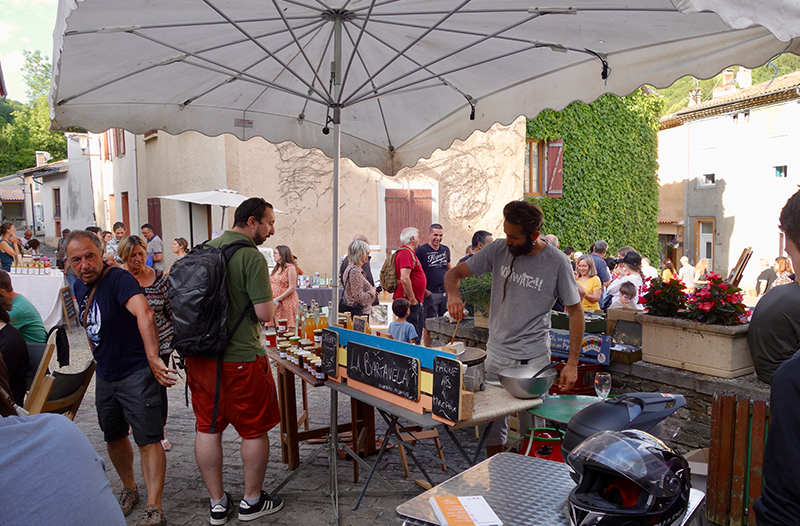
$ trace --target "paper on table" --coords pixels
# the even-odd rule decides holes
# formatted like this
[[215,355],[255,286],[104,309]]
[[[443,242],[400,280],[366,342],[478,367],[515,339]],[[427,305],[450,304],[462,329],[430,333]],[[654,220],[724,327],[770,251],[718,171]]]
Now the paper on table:
[[438,521],[444,526],[502,526],[502,522],[497,516],[486,501],[483,496],[468,496],[464,497],[430,497],[430,503]]

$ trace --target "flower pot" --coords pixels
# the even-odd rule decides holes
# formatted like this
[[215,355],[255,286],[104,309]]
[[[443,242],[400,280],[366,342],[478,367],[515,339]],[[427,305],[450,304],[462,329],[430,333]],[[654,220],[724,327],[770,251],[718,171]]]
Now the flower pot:
[[755,372],[747,340],[748,324],[733,326],[711,325],[683,319],[653,316],[646,314],[637,314],[634,319],[642,325],[642,360],[647,362],[723,378],[733,378]]
[[489,327],[489,321],[488,312],[485,316],[480,310],[476,310],[474,314],[474,326],[476,327],[488,329]]

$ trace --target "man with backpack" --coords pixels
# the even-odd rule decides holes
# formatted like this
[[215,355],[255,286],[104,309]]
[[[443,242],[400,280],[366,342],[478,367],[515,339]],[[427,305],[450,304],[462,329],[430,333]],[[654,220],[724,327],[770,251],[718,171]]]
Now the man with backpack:
[[[210,497],[210,524],[215,525],[225,524],[234,508],[233,497],[223,489],[222,468],[223,461],[222,432],[231,423],[241,437],[241,456],[244,469],[244,495],[238,507],[239,521],[249,521],[278,511],[284,506],[280,498],[270,496],[262,490],[270,449],[267,432],[280,422],[277,394],[268,359],[260,342],[261,322],[271,321],[275,311],[266,260],[256,248],[274,233],[274,208],[262,198],[249,198],[236,209],[233,229],[206,244],[222,249],[231,243],[244,242],[248,245],[235,251],[229,256],[225,281],[227,298],[226,326],[228,339],[224,349],[218,383],[218,361],[216,356],[186,358],[187,381],[192,393],[192,403],[196,418],[195,456]],[[191,261],[191,252],[184,259]],[[218,389],[218,401],[214,403]]]
[[[397,286],[392,299],[405,298],[410,302],[410,311],[407,321],[413,324],[418,334],[422,334],[422,326],[424,322],[422,314],[422,305],[424,301],[427,284],[427,279],[420,262],[415,253],[418,246],[419,230],[413,227],[407,227],[401,233],[400,240],[402,245],[395,255],[394,260],[397,282]],[[416,342],[420,344],[420,338]]]

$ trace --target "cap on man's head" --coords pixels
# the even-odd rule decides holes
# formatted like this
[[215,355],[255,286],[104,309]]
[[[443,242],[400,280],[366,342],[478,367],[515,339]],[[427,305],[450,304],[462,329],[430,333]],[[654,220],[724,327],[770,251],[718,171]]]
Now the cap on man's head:
[[632,265],[637,266],[641,265],[642,261],[641,256],[637,253],[633,251],[628,251],[622,259],[621,262],[627,265]]
[[62,235],[65,234],[69,234],[71,230],[66,228],[62,230]]

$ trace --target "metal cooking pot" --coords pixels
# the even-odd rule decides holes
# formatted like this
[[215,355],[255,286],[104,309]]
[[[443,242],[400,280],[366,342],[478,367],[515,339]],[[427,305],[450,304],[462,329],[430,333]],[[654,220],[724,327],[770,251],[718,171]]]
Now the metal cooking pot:
[[475,347],[467,347],[464,352],[459,357],[460,362],[468,367],[463,376],[464,389],[472,392],[485,390],[485,367],[486,351]]

